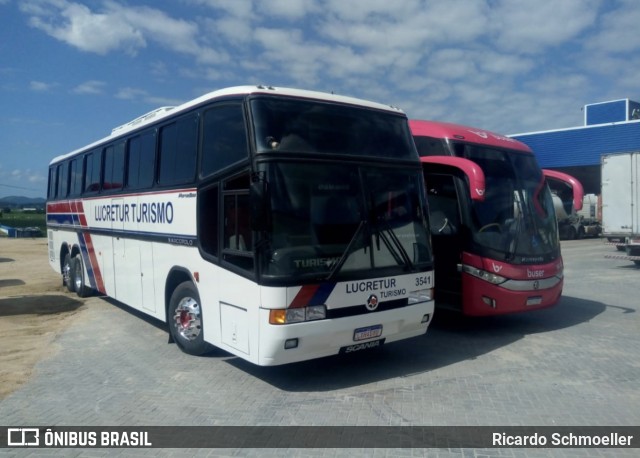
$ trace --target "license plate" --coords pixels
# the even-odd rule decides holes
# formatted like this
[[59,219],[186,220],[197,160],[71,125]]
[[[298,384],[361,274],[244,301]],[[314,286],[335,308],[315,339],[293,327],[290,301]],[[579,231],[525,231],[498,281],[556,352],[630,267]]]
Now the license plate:
[[536,305],[540,305],[542,302],[542,297],[538,297],[529,297],[526,302],[526,305],[529,306]]
[[356,329],[354,332],[353,341],[359,341],[379,337],[382,333],[382,324],[361,328]]

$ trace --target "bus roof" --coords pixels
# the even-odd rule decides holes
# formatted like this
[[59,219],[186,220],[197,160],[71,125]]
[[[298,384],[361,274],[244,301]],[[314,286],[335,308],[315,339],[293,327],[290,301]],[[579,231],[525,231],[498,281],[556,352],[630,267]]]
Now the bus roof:
[[533,152],[527,145],[517,140],[492,132],[485,130],[467,126],[443,122],[419,120],[410,120],[409,123],[413,136],[426,136],[438,138],[443,138],[455,140],[462,140],[473,143],[502,148],[506,148],[531,153]]
[[156,109],[120,126],[114,128],[110,135],[90,144],[66,154],[55,157],[49,164],[52,164],[69,157],[123,135],[156,122],[167,117],[181,113],[208,101],[231,96],[240,96],[254,94],[274,94],[292,97],[309,99],[353,105],[405,114],[402,110],[393,106],[346,96],[307,90],[257,85],[259,86],[239,86],[226,88],[211,92],[177,106],[173,107],[162,107]]

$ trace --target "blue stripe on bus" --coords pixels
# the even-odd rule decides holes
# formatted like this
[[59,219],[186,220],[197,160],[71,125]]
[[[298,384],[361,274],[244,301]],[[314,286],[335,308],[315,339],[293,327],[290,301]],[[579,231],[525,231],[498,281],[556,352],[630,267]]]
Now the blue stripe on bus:
[[159,241],[166,243],[172,243],[167,239],[172,239],[189,240],[193,242],[197,241],[197,236],[193,235],[168,233],[141,231],[124,230],[107,228],[99,228],[79,227],[79,224],[74,225],[68,224],[51,224],[50,226],[55,228],[76,230],[80,229],[84,232],[97,235],[137,239],[156,239]]
[[337,283],[322,283],[317,290],[309,302],[309,305],[320,305],[325,304],[328,298],[335,288]]
[[74,214],[64,213],[66,214],[47,214],[47,223],[53,223],[63,225],[72,225],[76,226],[79,225],[79,217]]
[[82,255],[84,265],[87,271],[89,281],[91,286],[94,290],[98,289],[92,264],[89,255],[86,241],[84,233],[79,233],[78,238]]

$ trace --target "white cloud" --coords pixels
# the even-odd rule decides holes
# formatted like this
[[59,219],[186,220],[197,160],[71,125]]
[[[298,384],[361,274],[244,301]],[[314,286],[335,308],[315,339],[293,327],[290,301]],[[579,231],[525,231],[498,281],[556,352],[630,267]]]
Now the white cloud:
[[14,169],[8,174],[10,178],[16,182],[24,183],[25,181],[29,183],[36,184],[42,183],[46,181],[46,177],[39,171],[34,171],[30,169]]
[[525,54],[541,52],[548,48],[561,45],[577,37],[583,32],[594,25],[601,0],[538,0],[534,2],[527,0],[501,0],[490,8],[489,22],[492,26],[492,32],[496,38],[495,43],[505,50],[514,51]]
[[636,0],[624,0],[619,3],[618,7],[602,16],[601,22],[602,26],[598,33],[587,41],[587,48],[592,51],[609,53],[634,52],[640,50],[640,41],[638,31],[640,23],[640,3]]
[[81,4],[63,0],[45,0],[43,1],[29,1],[19,4],[22,10],[32,15],[30,19],[30,24],[57,39],[84,51],[91,52],[104,55],[113,50],[120,49],[133,53],[138,49],[147,45],[140,30],[122,20],[122,17],[116,14],[102,13],[94,13],[86,6]]
[[115,96],[119,99],[130,100],[136,99],[147,96],[147,91],[141,89],[126,87],[118,90]]
[[115,97],[124,100],[131,100],[142,101],[155,107],[166,106],[177,106],[185,101],[179,99],[155,96],[149,94],[148,91],[142,89],[130,87],[123,87],[116,92]]
[[73,89],[73,92],[77,94],[86,95],[84,94],[95,95],[100,94],[104,92],[104,88],[107,84],[103,81],[91,80],[80,84]]
[[58,84],[54,83],[49,83],[38,81],[31,81],[29,85],[30,89],[36,92],[46,92],[50,90]]
[[321,8],[317,1],[311,0],[272,0],[267,2],[263,1],[255,3],[262,14],[267,17],[275,16],[275,18],[282,18],[290,20],[294,20],[304,18],[305,16],[319,12]]
[[30,24],[57,39],[84,51],[105,55],[110,52],[120,50],[132,55],[152,42],[172,51],[192,56],[197,60],[209,64],[223,62],[228,59],[225,54],[210,48],[203,48],[199,42],[200,31],[196,22],[173,18],[161,10],[143,6],[138,7],[126,6],[114,1],[107,0],[102,3],[103,7],[100,12],[93,11],[85,5],[66,0],[29,0],[19,4],[22,11],[30,15]]

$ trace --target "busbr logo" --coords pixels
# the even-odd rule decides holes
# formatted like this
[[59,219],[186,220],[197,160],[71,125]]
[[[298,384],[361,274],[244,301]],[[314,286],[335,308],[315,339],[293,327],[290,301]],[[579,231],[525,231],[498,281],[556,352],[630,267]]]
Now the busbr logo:
[[40,442],[39,439],[40,432],[38,428],[8,428],[7,433],[7,444],[9,447],[20,446],[20,447],[27,446],[31,446],[38,447]]

